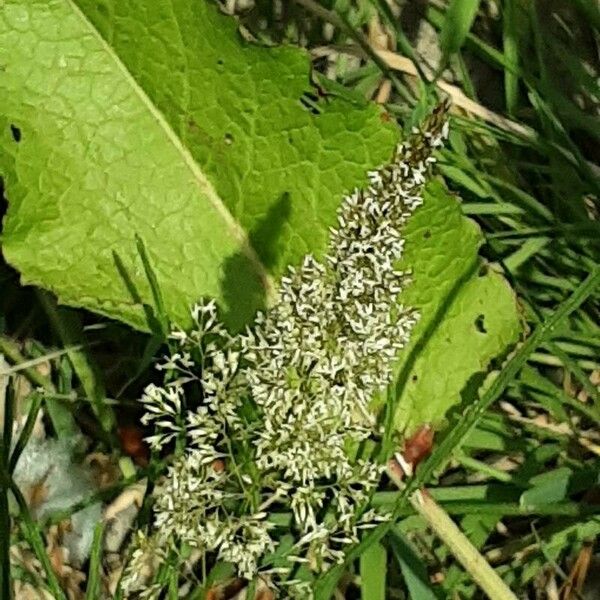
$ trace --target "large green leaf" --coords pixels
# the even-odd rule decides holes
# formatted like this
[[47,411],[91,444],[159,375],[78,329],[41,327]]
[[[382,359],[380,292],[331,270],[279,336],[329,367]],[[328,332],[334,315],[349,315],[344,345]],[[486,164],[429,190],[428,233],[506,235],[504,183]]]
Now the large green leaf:
[[[10,208],[4,224],[3,251],[8,260],[21,271],[23,280],[53,290],[62,302],[85,307],[144,328],[144,313],[127,277],[147,304],[152,297],[134,237],[140,235],[153,266],[168,317],[185,326],[190,304],[203,295],[218,298],[233,326],[244,324],[264,298],[267,282],[307,252],[322,253],[337,205],[345,192],[364,183],[367,170],[388,160],[398,135],[376,107],[343,95],[320,95],[309,81],[309,62],[305,52],[290,48],[261,48],[242,41],[233,22],[202,0],[6,0],[0,7],[0,92],[3,102],[0,124],[0,173],[5,179]],[[480,235],[473,223],[462,217],[459,205],[438,183],[429,187],[425,204],[407,225],[405,265],[413,271],[414,283],[403,300],[422,312],[410,347],[402,354],[398,382],[398,427],[440,420],[474,374],[484,372],[492,358],[505,351],[518,335],[519,325],[514,296],[504,281],[494,273],[478,274]],[[127,276],[116,267],[122,260]]]
[[338,96],[312,100],[308,55],[294,48],[263,48],[242,42],[233,20],[219,14],[215,6],[203,1],[175,0],[8,0],[0,5],[0,92],[3,115],[0,119],[0,172],[5,179],[10,208],[4,225],[3,250],[7,259],[21,271],[24,280],[53,290],[62,302],[86,307],[144,328],[144,314],[117,273],[113,252],[117,253],[144,299],[150,296],[134,237],[139,234],[148,250],[170,317],[185,325],[190,303],[205,295],[219,298],[232,325],[243,323],[262,300],[267,272],[276,273],[308,251],[319,252],[326,244],[327,230],[343,192],[365,182],[366,171],[388,160],[397,137],[394,127],[383,123],[377,107]]
[[438,424],[449,408],[459,402],[463,394],[465,401],[473,398],[485,373],[493,359],[501,355],[517,341],[522,325],[515,295],[504,278],[485,265],[477,255],[484,238],[475,223],[462,215],[458,201],[447,192],[439,182],[433,182],[427,186],[424,204],[409,221],[405,229],[406,245],[403,261],[405,268],[412,270],[413,284],[403,293],[403,303],[419,309],[420,319],[412,334],[410,344],[401,354],[395,393],[397,397],[396,426],[403,431],[425,423]]

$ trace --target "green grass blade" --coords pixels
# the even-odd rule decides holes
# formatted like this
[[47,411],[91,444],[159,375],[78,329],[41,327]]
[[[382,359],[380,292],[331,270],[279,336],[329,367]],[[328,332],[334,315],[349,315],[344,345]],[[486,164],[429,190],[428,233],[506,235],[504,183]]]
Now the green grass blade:
[[480,2],[480,0],[451,0],[446,14],[441,33],[440,44],[443,53],[446,58],[458,51],[463,45],[475,19]]
[[[55,392],[54,387],[50,379],[39,372],[33,367],[38,363],[38,359],[34,359],[34,365],[27,358],[23,356],[19,348],[18,344],[6,336],[0,334],[0,352],[12,363],[18,368],[11,367],[16,370],[10,372],[14,372],[22,370],[25,376],[34,386],[43,388],[45,390]],[[59,356],[66,352],[61,350]]]
[[164,304],[163,298],[156,275],[152,266],[144,243],[140,236],[136,234],[136,246],[142,262],[145,274],[150,287],[154,305],[155,313],[160,324],[163,336],[167,337],[170,329],[169,324],[169,319]]
[[13,421],[14,415],[14,390],[13,386],[9,384],[5,390],[3,424],[3,429],[0,447],[1,454],[0,459],[2,465],[7,465],[9,460],[10,450],[12,442]]
[[[548,349],[559,358],[567,370],[573,374],[586,392],[592,399],[594,403],[594,413],[596,422],[600,422],[598,416],[600,413],[600,393],[597,387],[592,384],[590,380],[576,362],[572,359],[570,354],[561,349],[559,345],[555,343],[548,343]],[[575,404],[583,404],[578,401],[574,401]]]
[[123,385],[116,394],[117,399],[121,398],[127,389],[144,374],[147,373],[148,369],[156,359],[157,353],[163,344],[164,338],[153,334],[148,340],[145,345],[143,353],[137,368],[130,377]]
[[514,272],[549,244],[551,240],[546,237],[528,237],[525,241],[518,249],[504,260],[505,265],[509,271]]
[[470,216],[499,215],[520,215],[524,214],[523,209],[519,207],[509,203],[498,204],[489,202],[471,202],[463,204],[462,209],[464,214]]
[[0,597],[9,600],[12,598],[12,591],[10,561],[10,540],[11,522],[7,495],[8,491],[4,481],[0,482]]
[[361,596],[362,600],[385,600],[386,594],[387,551],[383,545],[379,544],[374,544],[361,554],[359,562],[360,568],[360,580]]
[[24,535],[40,563],[45,574],[48,587],[53,596],[57,600],[68,600],[61,588],[47,553],[42,535],[38,526],[33,520],[29,511],[26,501],[21,492],[14,482],[10,481],[9,485],[18,505],[20,513],[20,526]]
[[394,528],[391,533],[390,538],[390,545],[394,555],[400,567],[410,598],[421,600],[436,600],[437,598],[430,586],[428,580],[427,567],[406,540],[398,528]]
[[[26,360],[16,362],[12,367],[5,368],[0,371],[0,376],[5,376],[35,368],[36,366],[44,364],[54,359],[62,357],[72,351],[76,351],[81,349],[81,346],[74,346],[72,347],[63,349],[52,352],[50,352],[38,357]],[[42,387],[46,387],[44,384]]]
[[[465,48],[471,50],[483,59],[491,66],[498,69],[510,69],[515,71],[515,67],[506,61],[504,54],[472,33],[467,33],[465,40]],[[430,4],[426,10],[426,18],[437,30],[441,30],[444,26],[445,22],[445,14]]]
[[99,522],[94,529],[94,534],[91,551],[89,568],[88,569],[88,581],[85,596],[85,600],[95,600],[100,597],[101,569],[102,546],[104,527],[104,522]]
[[509,64],[514,65],[514,70],[504,69],[505,98],[507,111],[512,117],[517,109],[519,98],[519,78],[516,72],[518,68],[519,62],[518,38],[515,0],[505,0],[504,4],[503,25],[503,47],[505,59]]
[[8,483],[9,479],[7,465],[10,450],[13,421],[12,413],[13,405],[12,385],[5,388],[4,407],[4,426],[3,431],[0,435],[0,598],[12,599],[12,588],[10,568],[10,555],[11,523],[8,500]]
[[41,394],[33,392],[31,402],[25,424],[21,432],[8,461],[8,471],[11,476],[13,473],[20,456],[28,441],[36,421],[42,402],[42,398]]
[[249,582],[247,589],[246,590],[246,597],[249,598],[256,598],[257,580],[258,579],[254,578]]
[[85,347],[83,330],[80,320],[75,311],[57,306],[55,300],[47,293],[39,291],[38,296],[52,325],[68,351],[68,355],[73,367],[104,433],[105,439],[109,440],[116,430],[116,419],[111,406],[105,402],[106,396],[103,384],[93,364],[90,356],[82,349],[75,348]]
[[143,301],[142,297],[129,273],[125,264],[117,252],[113,251],[113,260],[118,273],[124,284],[133,302],[142,307],[144,312],[148,328],[156,337],[164,337],[162,325],[157,317],[153,308]]
[[[69,439],[81,433],[74,416],[75,408],[75,402],[73,394],[73,385],[75,381],[73,365],[67,355],[66,357],[60,360],[56,370],[57,377],[56,386],[56,394],[48,393],[44,394],[45,405],[45,409],[49,416],[56,435],[59,439]],[[86,402],[90,402],[90,399],[84,395],[81,399]]]

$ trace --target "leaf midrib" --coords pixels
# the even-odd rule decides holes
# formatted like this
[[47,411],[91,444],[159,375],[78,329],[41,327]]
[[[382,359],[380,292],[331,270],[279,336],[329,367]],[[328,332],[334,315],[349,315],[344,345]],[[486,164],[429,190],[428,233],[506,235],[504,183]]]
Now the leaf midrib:
[[233,238],[240,244],[240,248],[255,268],[266,293],[267,301],[274,292],[274,285],[271,277],[250,242],[247,234],[230,212],[183,142],[170,125],[166,119],[131,73],[118,55],[90,20],[73,0],[66,0],[70,8],[95,38],[148,111],[157,122],[191,173],[201,192],[205,194],[206,198],[215,209],[224,222]]

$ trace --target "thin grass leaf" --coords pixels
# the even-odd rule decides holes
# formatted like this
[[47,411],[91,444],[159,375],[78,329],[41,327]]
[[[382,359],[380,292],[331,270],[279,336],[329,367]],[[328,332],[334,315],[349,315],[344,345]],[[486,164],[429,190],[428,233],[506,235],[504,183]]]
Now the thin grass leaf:
[[[75,436],[81,433],[74,417],[75,407],[75,401],[90,402],[89,396],[79,396],[74,395],[73,384],[76,378],[72,363],[67,356],[60,360],[56,370],[57,374],[57,393],[46,392],[44,395],[45,401],[45,408],[51,420],[54,431],[59,439],[71,439]],[[104,399],[104,403],[108,403],[108,399]]]
[[468,98],[475,100],[477,100],[477,94],[476,87],[469,72],[469,68],[461,54],[460,53],[454,55],[451,60],[451,64],[458,77],[461,86]]
[[459,450],[455,455],[457,462],[463,466],[467,470],[471,470],[490,478],[514,486],[527,487],[527,481],[518,477],[518,476],[494,467],[483,461],[478,460],[471,457]]
[[383,545],[379,544],[375,544],[362,553],[359,561],[361,598],[364,600],[385,600],[386,596],[387,551]]
[[514,272],[549,244],[551,240],[546,237],[529,237],[518,249],[504,260],[504,263],[509,271]]
[[[580,240],[585,239],[596,240],[600,227],[596,224],[591,223],[589,227],[574,225],[560,225],[549,227],[541,227],[521,228],[517,230],[509,231],[503,231],[496,233],[491,233],[487,235],[488,240],[503,240],[508,242],[507,246],[514,245],[513,241],[528,240],[533,237],[537,238],[552,235],[556,238],[561,237],[565,239],[575,238]],[[503,220],[505,225],[510,225],[518,228],[518,224],[508,220]],[[540,252],[540,256],[548,256],[548,252]]]
[[[525,394],[530,395],[552,412],[554,417],[563,422],[568,421],[568,414],[564,409],[565,405],[571,408],[590,419],[593,422],[600,424],[600,410],[597,409],[595,404],[591,406],[576,399],[571,397],[547,378],[542,376],[537,369],[532,368],[524,369],[520,379],[518,397],[523,397]],[[552,402],[558,402],[561,414],[559,415],[557,410],[552,411],[551,407],[547,406],[548,400]],[[569,356],[569,366],[568,368],[571,372],[575,365]],[[577,367],[587,381],[589,382],[581,370]]]
[[440,44],[443,53],[446,58],[458,51],[463,45],[475,19],[480,4],[480,0],[451,0],[446,14],[441,33]]
[[[500,70],[507,69],[515,69],[505,59],[504,54],[469,31],[465,37],[465,47],[472,51],[484,60],[490,65]],[[445,13],[429,4],[426,11],[426,17],[430,24],[434,26],[437,30],[442,30],[445,25]]]
[[[427,487],[428,491],[436,501],[443,504],[449,502],[479,502],[491,499],[497,502],[516,501],[520,492],[506,486],[493,483],[485,484],[463,485],[441,487]],[[400,491],[375,492],[371,504],[374,507],[387,506],[393,506],[398,498]]]
[[11,523],[7,493],[7,487],[3,481],[0,485],[0,597],[9,600],[12,598],[12,584],[10,560],[10,552],[11,538],[10,534],[11,528]]
[[490,202],[470,202],[464,204],[462,208],[464,214],[471,216],[500,215],[523,215],[524,213],[523,209],[509,203],[498,204]]
[[35,392],[31,396],[31,402],[26,421],[10,456],[8,463],[8,473],[12,475],[18,462],[20,456],[27,444],[36,421],[40,409],[42,404],[42,395]]
[[138,365],[138,367],[133,374],[123,385],[116,394],[117,399],[121,398],[126,390],[145,373],[147,373],[148,369],[154,362],[158,351],[164,342],[164,338],[156,335],[152,335],[145,345],[143,353]]
[[467,190],[479,198],[484,199],[493,197],[487,188],[486,184],[473,173],[469,174],[459,167],[454,164],[440,164],[439,168],[443,175],[451,181]]
[[105,440],[109,441],[116,429],[116,418],[111,406],[105,403],[106,394],[100,377],[90,355],[82,349],[72,349],[76,347],[85,348],[85,343],[83,329],[79,318],[75,311],[57,306],[56,301],[46,292],[38,291],[38,297],[51,323],[67,350],[68,356],[87,396],[104,433]]
[[558,143],[554,142],[550,142],[549,149],[554,150],[581,174],[586,180],[596,194],[600,194],[600,185],[598,182],[598,172],[583,156],[579,148],[573,141],[568,133],[565,129],[560,119],[534,86],[528,83],[530,102],[536,110],[542,122],[555,138]]
[[[458,516],[473,515],[493,515],[498,518],[509,517],[523,517],[532,516],[536,517],[551,516],[560,516],[572,518],[578,518],[600,513],[600,509],[596,506],[578,502],[561,502],[541,504],[533,503],[523,505],[518,502],[495,502],[485,498],[479,501],[438,501],[444,510],[450,515]],[[384,499],[376,505],[383,509],[392,509],[396,501],[396,496]],[[398,517],[404,518],[415,514],[415,510],[407,505]],[[436,497],[432,495],[437,502]]]
[[9,485],[18,505],[20,513],[20,526],[25,537],[40,563],[45,574],[48,587],[56,600],[68,600],[61,588],[47,553],[46,546],[39,528],[31,516],[27,503],[20,490],[11,479]]
[[14,386],[9,384],[5,391],[3,422],[3,430],[0,449],[0,460],[2,465],[7,465],[9,461],[10,451],[12,443],[12,438],[14,414]]
[[141,259],[146,277],[150,287],[154,305],[155,313],[160,324],[164,339],[170,333],[170,326],[162,295],[155,272],[152,266],[144,243],[140,236],[136,234],[136,247]]
[[168,600],[178,600],[180,597],[178,591],[178,576],[176,571],[173,571],[170,578],[168,588]]
[[[150,261],[143,240],[136,235],[136,244],[152,294],[155,310],[149,309],[147,313],[148,325],[153,334],[146,344],[138,368],[116,394],[117,398],[121,397],[127,388],[135,382],[147,369],[153,361],[158,350],[167,338],[171,328],[158,282]],[[130,278],[125,274],[129,289],[133,292],[133,297],[141,300]],[[124,276],[120,269],[121,276]],[[118,257],[114,257],[116,262]]]
[[396,526],[391,532],[389,539],[390,546],[399,565],[406,585],[407,586],[410,598],[421,600],[435,600],[438,599],[428,582],[429,578],[426,565],[410,545],[405,539],[401,531]]
[[63,356],[73,351],[79,351],[84,346],[78,345],[67,348],[47,353],[42,356],[26,360],[21,361],[11,367],[0,369],[0,377],[6,376],[30,369],[47,362]]
[[100,597],[102,548],[104,528],[104,523],[100,522],[95,526],[91,550],[89,567],[88,568],[88,582],[86,587],[85,600],[95,600]]
[[[554,338],[545,344],[550,351],[554,353],[568,371],[573,374],[584,390],[592,399],[594,404],[593,408],[588,408],[584,404],[573,399],[561,392],[562,400],[577,410],[581,411],[597,423],[600,415],[600,393],[597,388],[590,380],[576,360],[572,358],[573,346],[568,353],[558,339]],[[529,314],[538,324],[542,322],[542,314],[525,288],[515,278],[511,269],[507,266],[506,261],[499,261],[506,277],[511,284],[522,296]],[[585,349],[590,348],[590,355],[593,359],[598,355],[596,343],[596,338],[582,341]],[[545,380],[540,375],[539,380]]]
[[514,65],[515,70],[504,69],[504,75],[505,99],[507,111],[511,116],[516,112],[519,99],[519,78],[514,71],[518,70],[519,58],[517,25],[515,0],[505,0],[503,7],[504,12],[503,17],[503,48],[506,61],[510,64]]
[[[555,354],[561,361],[567,370],[572,373],[588,395],[591,397],[594,403],[594,409],[595,420],[599,422],[600,414],[600,393],[595,385],[592,384],[589,378],[579,366],[575,360],[556,343],[548,342],[548,349]],[[574,404],[581,406],[582,402],[572,400]]]
[[[557,357],[553,355],[540,352],[535,352],[531,354],[530,361],[535,364],[556,367],[562,367],[564,366],[561,360]],[[582,370],[593,371],[600,369],[600,362],[589,360],[577,360],[576,363]]]
[[246,597],[249,598],[255,598],[256,594],[257,584],[257,579],[253,578],[249,583],[246,590]]
[[162,326],[152,307],[145,303],[134,282],[128,272],[124,262],[120,257],[117,252],[113,251],[112,255],[117,271],[123,282],[133,302],[140,305],[143,309],[145,315],[147,328],[158,338],[164,337]]
[[554,217],[552,212],[542,203],[536,198],[518,186],[501,178],[486,174],[482,174],[482,178],[491,186],[499,188],[499,195],[502,197],[506,196],[506,192],[510,193],[510,198],[524,210],[533,218],[541,219],[545,222],[554,222]]
[[13,421],[12,410],[13,405],[12,386],[8,386],[4,395],[4,427],[0,439],[0,598],[12,599],[12,585],[10,561],[11,527],[11,521],[9,511],[8,495],[9,479],[7,463],[10,450]]
[[[33,368],[38,363],[38,359],[33,359],[33,364],[25,364],[30,362],[22,354],[17,343],[6,336],[0,335],[0,352],[12,363],[16,366],[25,365],[21,368],[17,368],[15,372],[22,370],[24,374],[33,385],[49,391],[54,391],[54,386],[48,377],[46,377]],[[9,373],[8,369],[2,372],[1,376]],[[68,351],[66,349],[60,351],[61,355]]]

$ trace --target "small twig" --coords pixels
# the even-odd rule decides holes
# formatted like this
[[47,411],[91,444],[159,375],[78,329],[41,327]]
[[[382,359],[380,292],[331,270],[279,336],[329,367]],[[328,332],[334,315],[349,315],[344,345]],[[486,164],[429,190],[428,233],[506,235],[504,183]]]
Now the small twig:
[[[525,140],[535,143],[539,143],[539,135],[534,129],[499,114],[471,99],[458,87],[437,78],[435,85],[450,97],[454,106],[462,109],[471,115],[489,123],[508,133],[513,134]],[[386,50],[374,50],[378,57],[382,59],[387,68],[410,76],[419,77],[418,71],[413,61],[406,57],[394,52]],[[585,164],[595,176],[600,176],[600,166],[590,161],[585,161]],[[574,161],[573,153],[568,150],[564,150],[565,158]]]
[[[497,114],[468,97],[459,87],[438,79],[435,84],[438,88],[448,94],[452,100],[453,105],[461,108],[472,115],[490,123],[506,131],[517,135],[526,139],[536,139],[537,135],[534,130],[512,120]],[[394,52],[387,50],[375,50],[377,54],[389,68],[407,75],[418,77],[419,73],[413,61],[406,57]]]

